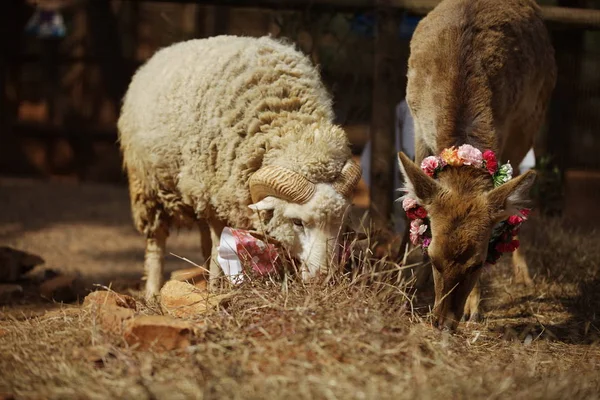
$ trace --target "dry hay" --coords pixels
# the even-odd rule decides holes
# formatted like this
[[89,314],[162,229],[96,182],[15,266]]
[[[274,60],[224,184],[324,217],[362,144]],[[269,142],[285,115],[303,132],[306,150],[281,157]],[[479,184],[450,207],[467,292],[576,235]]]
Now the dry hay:
[[[407,284],[393,285],[377,266],[364,265],[364,272],[315,286],[288,279],[246,282],[221,309],[199,318],[205,325],[194,346],[165,353],[130,349],[122,338],[104,334],[91,310],[64,305],[42,315],[23,315],[18,309],[4,308],[0,317],[0,390],[24,398],[172,398],[327,398],[360,399],[383,398],[480,398],[553,399],[598,398],[600,391],[600,354],[597,312],[600,301],[600,249],[596,235],[563,229],[557,221],[536,221],[523,233],[536,285],[530,289],[512,285],[508,265],[495,266],[486,273],[486,319],[481,323],[465,325],[454,335],[432,329],[423,308],[412,312]],[[143,313],[153,314],[159,312],[140,303]]]

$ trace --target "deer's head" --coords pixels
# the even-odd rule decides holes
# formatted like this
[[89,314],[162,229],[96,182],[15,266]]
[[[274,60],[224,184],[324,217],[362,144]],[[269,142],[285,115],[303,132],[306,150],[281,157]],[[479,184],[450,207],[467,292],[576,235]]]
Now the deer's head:
[[535,172],[530,171],[495,188],[491,175],[484,169],[467,165],[445,168],[437,174],[436,180],[429,176],[403,153],[399,153],[400,168],[404,176],[407,195],[414,199],[426,209],[429,220],[431,239],[427,249],[433,268],[435,291],[435,301],[434,310],[436,327],[455,329],[463,315],[465,303],[477,280],[486,261],[492,230],[500,222],[515,214],[526,205],[529,190],[535,179]]

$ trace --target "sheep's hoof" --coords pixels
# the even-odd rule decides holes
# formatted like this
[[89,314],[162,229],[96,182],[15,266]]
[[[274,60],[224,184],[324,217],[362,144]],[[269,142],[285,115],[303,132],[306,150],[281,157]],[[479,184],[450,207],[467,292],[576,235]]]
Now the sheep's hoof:
[[151,291],[146,291],[145,298],[145,300],[148,306],[156,306],[160,304],[160,294],[159,292]]
[[212,293],[216,293],[220,291],[221,287],[220,282],[221,284],[221,280],[218,278],[212,278],[210,279],[209,280],[209,286],[208,284],[209,292]]

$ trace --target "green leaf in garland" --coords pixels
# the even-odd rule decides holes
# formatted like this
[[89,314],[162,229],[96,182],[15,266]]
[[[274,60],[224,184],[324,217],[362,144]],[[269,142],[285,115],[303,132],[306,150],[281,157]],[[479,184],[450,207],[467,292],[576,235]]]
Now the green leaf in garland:
[[513,170],[509,162],[499,167],[498,171],[493,175],[494,186],[497,187],[507,182],[511,179],[512,179]]

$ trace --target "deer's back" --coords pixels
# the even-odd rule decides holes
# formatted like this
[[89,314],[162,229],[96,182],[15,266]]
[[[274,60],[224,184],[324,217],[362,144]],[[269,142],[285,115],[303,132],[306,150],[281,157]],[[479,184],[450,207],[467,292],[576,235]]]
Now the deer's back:
[[[540,124],[555,80],[554,53],[538,7],[533,0],[444,0],[418,25],[411,42],[411,55],[409,61],[407,100],[415,120],[417,140],[422,140],[432,155],[449,146],[466,143],[482,148],[502,151],[515,124],[527,117],[531,120],[533,114],[540,114]],[[535,133],[531,131],[531,142]]]

